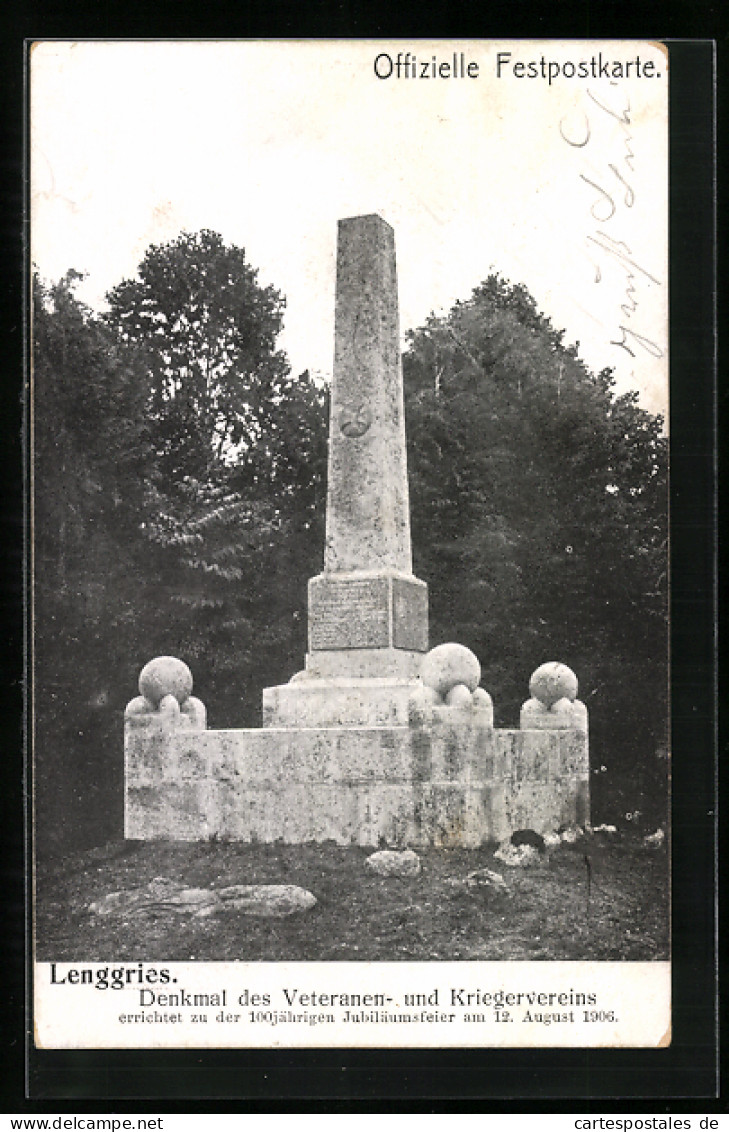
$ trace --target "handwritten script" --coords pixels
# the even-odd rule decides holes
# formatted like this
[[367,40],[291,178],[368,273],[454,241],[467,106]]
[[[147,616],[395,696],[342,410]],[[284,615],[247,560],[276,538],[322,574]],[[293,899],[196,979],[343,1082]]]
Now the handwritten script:
[[[625,284],[618,301],[609,344],[635,358],[643,352],[655,358],[664,356],[663,348],[639,328],[642,288],[662,285],[661,279],[634,256],[630,246],[622,237],[626,223],[638,203],[636,187],[634,140],[629,96],[616,82],[610,82],[615,91],[597,94],[587,88],[580,109],[560,121],[559,130],[562,140],[573,149],[584,151],[586,168],[578,174],[589,200],[589,215],[595,227],[585,237],[587,255],[594,269],[594,284],[601,284],[609,266],[624,271]],[[617,135],[613,123],[618,123],[617,137],[621,143],[614,154],[606,154],[604,144],[605,126],[613,126],[611,137]]]

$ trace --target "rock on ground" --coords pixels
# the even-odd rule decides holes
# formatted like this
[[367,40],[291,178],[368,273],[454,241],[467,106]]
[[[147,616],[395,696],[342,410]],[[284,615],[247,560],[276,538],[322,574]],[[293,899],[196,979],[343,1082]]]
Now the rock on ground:
[[565,844],[574,844],[584,836],[584,832],[582,828],[578,826],[573,825],[561,830],[560,835],[561,841]]
[[393,850],[381,850],[368,857],[366,861],[366,867],[381,876],[398,876],[405,877],[418,875],[421,867],[420,859],[414,851],[410,850],[399,851]]
[[237,885],[217,890],[200,888],[190,888],[165,878],[156,878],[143,887],[111,893],[90,905],[89,910],[93,915],[125,917],[141,915],[147,913],[185,913],[200,917],[207,917],[226,910],[235,910],[251,916],[283,918],[297,912],[308,910],[318,902],[311,892],[294,885]]
[[499,860],[506,865],[510,867],[529,867],[539,863],[542,857],[539,852],[533,845],[525,845],[515,846],[509,843],[499,848],[494,854],[495,859]]
[[216,896],[210,889],[190,888],[169,879],[157,877],[142,887],[110,893],[90,905],[89,910],[93,915],[126,917],[152,911],[161,912],[165,910],[194,913],[216,902]]
[[530,829],[521,829],[512,833],[511,838],[511,844],[517,847],[524,845],[529,845],[537,849],[540,853],[544,853],[546,846],[545,838],[534,830]]
[[508,892],[508,886],[501,874],[487,868],[482,868],[473,871],[462,878],[452,878],[448,883],[454,888],[472,891],[486,889],[504,892]]
[[316,898],[310,891],[295,885],[236,885],[218,890],[222,910],[232,908],[249,915],[263,917],[276,917],[281,918],[312,908],[317,902]]

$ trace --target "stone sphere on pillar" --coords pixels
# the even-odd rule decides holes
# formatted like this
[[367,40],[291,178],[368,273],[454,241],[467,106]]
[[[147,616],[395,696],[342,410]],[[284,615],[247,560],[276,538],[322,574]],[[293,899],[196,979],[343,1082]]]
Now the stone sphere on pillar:
[[472,707],[472,692],[465,684],[460,683],[453,686],[446,695],[445,701],[447,706],[452,707]]
[[125,710],[125,718],[130,718],[133,716],[145,715],[155,711],[156,705],[144,696],[137,696],[128,703]]
[[162,697],[158,706],[158,710],[161,716],[171,719],[177,719],[181,713],[181,708],[178,699],[173,694],[168,694]]
[[422,683],[415,694],[420,702],[429,707],[442,706],[443,702],[442,697],[431,687]]
[[193,696],[189,696],[185,702],[180,707],[180,714],[187,719],[192,727],[199,730],[205,730],[207,726],[206,706],[197,698]]
[[158,707],[165,696],[173,696],[180,706],[192,692],[193,680],[190,669],[182,660],[169,656],[161,656],[152,660],[142,669],[139,679],[139,693]]
[[567,666],[558,662],[548,662],[537,668],[531,677],[529,684],[530,695],[549,709],[561,699],[566,699],[573,703],[577,695],[578,683],[575,673]]
[[484,712],[489,712],[493,721],[493,703],[492,698],[488,692],[483,688],[477,686],[472,695],[472,707],[476,710]]
[[408,703],[408,713],[410,722],[415,725],[420,725],[432,717],[432,709],[436,706],[442,706],[442,701],[439,695],[431,688],[421,683],[413,692]]
[[425,685],[432,688],[444,699],[456,685],[465,685],[469,692],[473,692],[478,687],[481,677],[481,665],[474,653],[465,646],[455,643],[445,643],[430,650],[424,657],[421,668],[421,679]]

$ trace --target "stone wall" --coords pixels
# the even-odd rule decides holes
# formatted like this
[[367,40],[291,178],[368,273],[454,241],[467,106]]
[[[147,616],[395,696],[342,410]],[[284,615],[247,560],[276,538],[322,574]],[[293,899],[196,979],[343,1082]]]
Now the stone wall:
[[589,774],[586,730],[563,727],[520,730],[496,729],[474,711],[458,708],[439,708],[426,721],[411,726],[207,731],[184,713],[163,717],[154,712],[130,714],[125,721],[125,837],[132,839],[204,840],[214,837],[234,840],[290,843],[333,840],[339,844],[475,847],[489,840],[502,840],[516,829],[531,828],[541,833],[569,824],[589,821]]

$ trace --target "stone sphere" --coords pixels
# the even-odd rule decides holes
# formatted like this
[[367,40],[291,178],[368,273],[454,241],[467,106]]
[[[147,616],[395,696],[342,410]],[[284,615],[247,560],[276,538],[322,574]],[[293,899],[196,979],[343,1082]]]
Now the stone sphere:
[[181,712],[180,704],[175,696],[171,694],[166,694],[160,701],[158,708],[160,715],[172,718],[176,718],[180,716]]
[[189,696],[185,702],[180,707],[180,713],[188,719],[192,727],[201,730],[205,730],[207,722],[205,706],[199,699],[193,696]]
[[532,697],[538,700],[548,708],[564,697],[571,702],[577,697],[578,685],[577,677],[571,669],[558,662],[549,662],[542,665],[532,674],[529,684],[529,690]]
[[477,686],[472,695],[472,706],[478,710],[491,710],[493,706],[492,698],[486,690]]
[[465,646],[455,643],[445,643],[434,648],[424,656],[421,668],[421,677],[424,684],[432,688],[441,696],[445,698],[452,688],[458,685],[465,685],[469,692],[473,692],[479,684],[481,677],[481,665],[474,653]]
[[128,718],[132,716],[148,714],[155,711],[155,704],[143,696],[137,696],[128,703],[125,710],[125,717]]
[[522,718],[530,717],[538,717],[543,716],[548,713],[549,709],[539,700],[533,697],[522,704],[521,713]]
[[433,688],[421,684],[412,693],[408,702],[408,713],[410,722],[415,725],[419,725],[425,722],[432,714],[432,708],[443,702]]
[[450,689],[445,698],[446,705],[450,707],[470,707],[472,704],[472,694],[469,688],[464,684],[459,683]]
[[168,656],[156,657],[143,668],[139,678],[139,692],[157,707],[165,696],[172,695],[180,705],[185,701],[192,691],[193,683],[192,675],[187,665],[179,659]]

